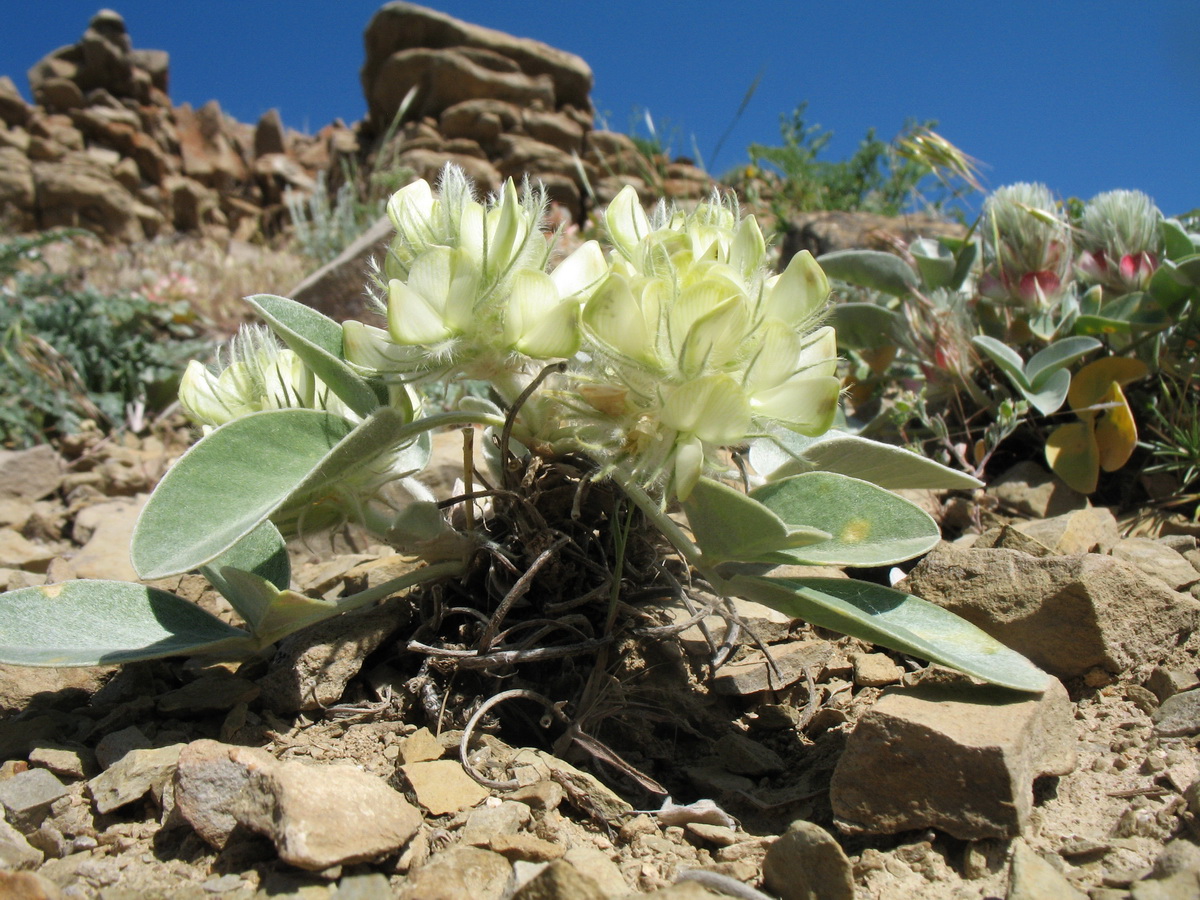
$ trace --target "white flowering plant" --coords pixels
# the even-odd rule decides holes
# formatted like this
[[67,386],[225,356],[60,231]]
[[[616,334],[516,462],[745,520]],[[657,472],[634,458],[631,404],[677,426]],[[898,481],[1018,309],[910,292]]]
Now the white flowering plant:
[[[248,656],[314,622],[381,600],[416,585],[467,579],[483,556],[521,556],[498,545],[496,520],[549,470],[570,473],[553,514],[581,526],[555,543],[596,546],[606,562],[598,591],[614,608],[635,577],[676,561],[716,598],[747,597],[804,620],[1023,691],[1042,691],[1047,676],[972,624],[915,596],[861,580],[804,577],[801,565],[885,567],[926,553],[941,537],[933,518],[892,491],[904,488],[974,489],[979,481],[914,454],[833,429],[840,389],[835,331],[822,322],[830,286],[819,264],[803,252],[774,274],[759,225],[719,196],[686,212],[661,205],[649,216],[632,187],[621,191],[602,214],[608,246],[591,239],[561,259],[541,189],[509,183],[482,202],[463,173],[448,166],[436,191],[424,180],[405,186],[387,204],[397,234],[371,277],[378,322],[334,321],[294,301],[266,294],[247,299],[264,323],[241,332],[215,369],[193,362],[184,376],[179,400],[205,434],[168,472],[141,513],[130,550],[133,566],[148,581],[199,569],[228,600],[245,625],[232,626],[172,593],[144,585],[84,580],[0,595],[0,661],[25,665],[92,665],[183,654]],[[292,591],[285,538],[348,522],[362,526],[377,540],[426,561],[408,574],[348,597],[321,600]],[[452,427],[482,434],[490,455],[486,473],[468,465],[456,497],[436,497],[417,477],[430,461],[432,433]],[[425,404],[425,389],[461,380],[485,381],[490,391],[435,411]],[[659,558],[623,568],[635,517]],[[546,504],[524,516],[547,524]],[[604,491],[604,503],[586,501],[588,488]]]

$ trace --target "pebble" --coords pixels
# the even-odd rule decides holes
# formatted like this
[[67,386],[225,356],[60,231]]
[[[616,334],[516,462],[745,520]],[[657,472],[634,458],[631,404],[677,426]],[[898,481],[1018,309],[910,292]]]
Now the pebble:
[[779,896],[781,900],[809,900],[816,897],[822,900],[854,900],[854,880],[850,862],[840,845],[829,833],[815,823],[797,819],[767,850],[763,862],[764,885]]
[[1193,689],[1168,697],[1152,717],[1156,733],[1164,737],[1180,737],[1192,735],[1200,732],[1200,689]]
[[88,782],[88,788],[100,813],[107,813],[133,802],[150,793],[160,802],[166,787],[174,775],[184,744],[174,744],[162,748],[133,750],[126,754],[117,762]]
[[491,792],[466,774],[458,760],[439,759],[402,765],[398,768],[407,783],[417,803],[433,816],[452,814],[474,807],[486,799]]
[[785,767],[783,760],[777,753],[759,742],[738,733],[730,733],[721,737],[716,743],[714,748],[723,767],[732,773],[753,777],[758,777],[783,771]]
[[0,782],[0,803],[9,822],[25,833],[36,830],[49,813],[52,802],[68,794],[68,789],[47,769],[28,769]]
[[1087,895],[1076,889],[1063,874],[1033,850],[1023,840],[1014,840],[1011,867],[1010,884],[1006,900],[1087,900]]
[[426,864],[409,873],[398,895],[398,900],[499,900],[505,896],[512,870],[511,864],[501,855],[485,849],[466,846],[456,846],[446,851],[433,855]]

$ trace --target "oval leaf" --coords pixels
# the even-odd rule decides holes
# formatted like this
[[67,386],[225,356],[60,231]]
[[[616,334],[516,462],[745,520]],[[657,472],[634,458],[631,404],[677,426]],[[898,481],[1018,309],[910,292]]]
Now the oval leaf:
[[993,684],[1026,692],[1043,692],[1049,685],[1049,675],[974,625],[947,610],[912,595],[878,585],[849,579],[788,578],[742,575],[730,579],[729,584],[738,595],[761,603],[813,624],[950,667]]
[[972,338],[972,344],[981,350],[997,364],[1006,374],[1014,385],[1023,392],[1029,389],[1029,384],[1024,372],[1024,361],[1017,352],[1000,341],[985,335],[979,335]]
[[343,359],[343,332],[340,325],[312,308],[283,297],[263,294],[248,297],[247,301],[261,316],[292,351],[351,409],[360,416],[368,416],[381,405],[379,397],[369,382],[354,371]]
[[791,528],[815,528],[833,535],[829,541],[785,552],[792,560],[803,564],[868,567],[894,564],[928,552],[941,539],[940,531],[932,517],[915,505],[867,481],[827,472],[809,472],[767,484],[752,491],[750,495],[771,510]]
[[880,251],[851,249],[826,253],[817,260],[828,277],[897,296],[907,296],[918,284],[917,274],[903,259],[892,254]]
[[835,329],[837,341],[840,346],[856,350],[873,349],[896,344],[895,331],[902,321],[898,314],[878,304],[863,302],[836,303],[831,309],[828,323]]
[[25,588],[0,595],[0,662],[25,666],[90,666],[122,663],[178,655],[205,654],[235,657],[254,650],[252,638],[244,631],[227,624],[179,596],[142,585],[120,582],[80,580],[61,584]]
[[926,287],[935,289],[940,287],[953,288],[958,286],[954,284],[957,260],[949,248],[935,239],[919,238],[909,245],[909,252],[913,257]]
[[1022,389],[1021,392],[1029,402],[1043,414],[1048,415],[1058,410],[1066,400],[1071,384],[1071,373],[1065,369],[1056,369],[1048,374],[1043,380],[1039,390],[1027,389]]
[[131,552],[132,563],[142,578],[151,579],[186,572],[212,560],[260,525],[289,498],[351,432],[352,426],[341,418],[313,410],[290,409],[260,412],[228,422],[197,443],[169,470],[142,511],[134,531]]
[[781,562],[788,558],[775,559],[779,551],[830,539],[828,532],[808,528],[790,529],[775,513],[745,494],[727,485],[701,477],[683,505],[693,534],[707,561],[715,564],[724,561],[757,562]]
[[1024,367],[1025,376],[1033,390],[1040,390],[1052,372],[1062,368],[1101,346],[1101,342],[1094,338],[1081,336],[1061,339],[1046,347],[1032,356]]
[[1099,466],[1099,449],[1094,435],[1092,421],[1076,421],[1059,426],[1048,436],[1044,451],[1047,462],[1054,473],[1073,489],[1084,494],[1090,494],[1097,489]]
[[772,481],[809,471],[832,472],[864,480],[889,490],[915,489],[968,490],[982,487],[983,483],[974,477],[903,448],[832,429],[815,438],[808,438],[786,430],[773,431],[770,436],[752,441],[750,459],[755,471]]

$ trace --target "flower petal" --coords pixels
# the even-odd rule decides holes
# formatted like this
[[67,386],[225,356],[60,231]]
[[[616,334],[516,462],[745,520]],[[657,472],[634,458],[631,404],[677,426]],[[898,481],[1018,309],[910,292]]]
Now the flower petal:
[[605,224],[611,241],[620,253],[630,260],[636,257],[643,239],[650,233],[650,225],[636,190],[630,185],[626,185],[609,204],[604,213]]
[[768,283],[766,294],[766,307],[763,311],[765,316],[778,318],[791,325],[799,325],[812,317],[826,302],[830,289],[826,275],[809,251],[805,250],[793,256],[783,273]]
[[679,386],[669,393],[663,406],[660,419],[664,425],[680,432],[694,434],[702,440],[717,445],[736,443],[744,438],[750,426],[751,410],[745,392],[730,376],[718,374],[693,379]]
[[404,345],[418,345],[434,343],[445,340],[453,334],[440,313],[419,293],[397,278],[389,281],[388,330],[394,342]]
[[841,383],[835,376],[806,377],[800,374],[775,387],[756,393],[751,401],[755,415],[777,420],[789,428],[805,435],[814,436],[824,433],[832,424],[836,412]]
[[626,277],[614,274],[609,276],[584,307],[582,321],[590,336],[598,343],[609,351],[632,360],[641,361],[657,365],[654,343],[654,334],[649,330],[641,308]]
[[558,289],[559,296],[563,298],[578,297],[584,300],[598,287],[610,270],[598,242],[594,240],[588,240],[558,264],[550,275]]

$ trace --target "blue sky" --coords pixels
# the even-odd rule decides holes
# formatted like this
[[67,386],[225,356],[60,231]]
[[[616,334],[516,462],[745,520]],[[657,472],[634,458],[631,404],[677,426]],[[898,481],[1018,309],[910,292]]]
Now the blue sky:
[[[614,130],[642,129],[645,109],[677,153],[692,156],[693,139],[710,170],[717,174],[745,160],[749,143],[779,143],[779,117],[807,99],[808,120],[836,133],[825,158],[847,157],[870,126],[889,139],[910,119],[936,119],[943,135],[986,165],[983,175],[991,188],[1018,181],[1042,181],[1059,195],[1089,198],[1104,189],[1135,188],[1148,192],[1168,215],[1200,207],[1200,9],[1194,0],[1072,0],[803,2],[798,0],[668,2],[609,0],[603,3],[446,0],[432,6],[467,21],[538,39],[584,57],[596,74],[593,102]],[[291,2],[116,0],[113,7],[125,17],[135,46],[170,51],[172,99],[197,105],[215,97],[235,118],[249,122],[276,106],[289,126],[312,132],[335,118],[356,122],[366,110],[358,80],[364,28],[380,3],[373,0],[295,0]],[[6,39],[0,43],[0,74],[10,75],[28,99],[27,69],[46,52],[77,40],[101,2],[0,0]],[[712,152],[756,76],[761,84],[715,160]]]

